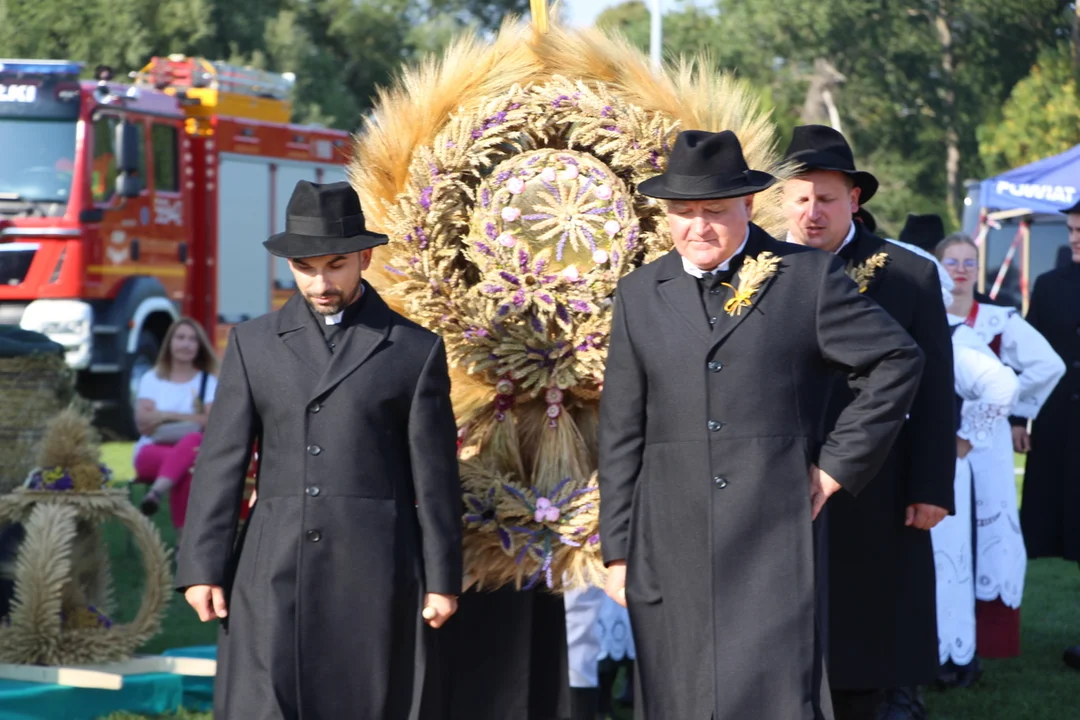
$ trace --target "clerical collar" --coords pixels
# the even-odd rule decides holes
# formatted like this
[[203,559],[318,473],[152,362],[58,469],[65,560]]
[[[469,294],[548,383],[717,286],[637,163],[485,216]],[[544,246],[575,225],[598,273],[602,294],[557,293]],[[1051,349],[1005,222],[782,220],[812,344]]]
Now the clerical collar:
[[[838,254],[855,239],[856,228],[854,220],[852,220],[849,230],[841,244],[837,249],[834,254]],[[796,242],[793,237],[790,231],[786,235],[785,241],[795,243]]]
[[355,306],[358,307],[364,296],[365,290],[365,286],[361,283],[361,293],[355,302],[333,315],[323,316],[326,325],[336,325],[342,323],[346,311]]
[[742,243],[732,256],[712,270],[703,270],[695,265],[685,257],[681,257],[682,263],[685,271],[689,274],[697,278],[701,278],[707,275],[711,275],[717,272],[725,272],[729,269],[731,261],[742,253],[746,246],[750,235],[750,229],[748,225],[745,237]]

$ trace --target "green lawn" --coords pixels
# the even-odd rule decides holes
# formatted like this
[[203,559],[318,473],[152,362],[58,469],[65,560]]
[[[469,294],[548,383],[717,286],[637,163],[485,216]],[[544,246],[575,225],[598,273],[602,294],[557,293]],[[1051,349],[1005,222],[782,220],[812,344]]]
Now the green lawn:
[[[1060,720],[1080,716],[1076,703],[1080,695],[1080,673],[1069,669],[1062,663],[1061,654],[1066,644],[1080,643],[1080,573],[1075,564],[1052,560],[1030,562],[1025,590],[1022,621],[1022,656],[1014,660],[984,661],[985,674],[973,689],[945,692],[927,691],[927,700],[933,720]],[[141,650],[148,652],[159,652],[167,648],[208,644],[215,642],[215,625],[202,625],[177,593],[172,601],[161,633]],[[120,617],[130,619],[139,601],[142,573],[137,551],[127,545],[121,530],[110,528],[108,532]],[[105,461],[120,478],[130,478],[130,444],[107,444],[104,450]],[[177,714],[162,716],[155,720],[213,720],[210,713],[181,712]],[[155,518],[168,543],[175,541],[164,505]],[[107,720],[151,720],[142,716],[121,713],[108,716]],[[135,490],[136,501],[142,495],[143,487]],[[1017,475],[1018,493],[1022,484],[1022,475]],[[1023,467],[1023,461],[1018,456],[1017,467]]]

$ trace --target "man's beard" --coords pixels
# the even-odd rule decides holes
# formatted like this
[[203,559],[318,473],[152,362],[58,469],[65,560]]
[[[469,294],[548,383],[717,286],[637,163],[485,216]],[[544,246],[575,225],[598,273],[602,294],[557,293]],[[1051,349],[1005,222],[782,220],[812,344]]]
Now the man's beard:
[[323,316],[332,316],[337,314],[353,303],[360,295],[362,286],[362,282],[358,282],[347,298],[342,290],[337,290],[324,293],[318,297],[327,298],[337,298],[337,300],[329,305],[321,305],[317,304],[309,297],[305,295],[305,299],[314,312]]

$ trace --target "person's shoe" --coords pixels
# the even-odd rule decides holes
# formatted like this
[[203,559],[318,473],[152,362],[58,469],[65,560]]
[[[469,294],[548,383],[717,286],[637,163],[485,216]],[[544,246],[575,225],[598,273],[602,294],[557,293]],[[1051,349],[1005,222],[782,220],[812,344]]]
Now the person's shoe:
[[1080,670],[1080,644],[1066,649],[1063,656],[1065,664],[1074,669]]
[[155,515],[160,506],[160,498],[154,490],[149,490],[140,503],[140,509],[143,514],[149,517]]
[[958,688],[967,688],[974,684],[981,676],[983,672],[979,658],[975,657],[970,663],[960,666],[950,661],[941,666],[935,685],[937,689],[943,691]]
[[878,715],[878,720],[926,720],[927,712],[918,688],[914,687],[903,687],[886,690],[886,699]]

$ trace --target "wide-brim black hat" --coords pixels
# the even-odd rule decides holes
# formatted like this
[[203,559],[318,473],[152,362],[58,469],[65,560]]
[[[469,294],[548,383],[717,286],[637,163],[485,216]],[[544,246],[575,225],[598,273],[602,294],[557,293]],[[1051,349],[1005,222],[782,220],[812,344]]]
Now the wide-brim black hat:
[[831,127],[819,125],[796,126],[793,133],[792,139],[785,153],[785,160],[793,161],[802,165],[804,170],[821,170],[841,172],[851,177],[854,185],[860,189],[859,203],[864,204],[870,200],[878,190],[879,182],[871,173],[857,169],[855,165],[852,150],[843,135]]
[[776,183],[776,178],[768,173],[748,169],[738,138],[733,132],[727,130],[717,133],[694,130],[679,132],[668,160],[666,172],[642,181],[637,187],[638,192],[649,197],[671,200],[703,200],[742,197],[763,191]]
[[273,235],[263,243],[267,250],[276,256],[293,259],[331,255],[350,254],[385,244],[389,241],[388,236],[368,231],[358,196],[347,182],[323,184],[301,181],[296,185],[287,206],[284,232]]
[[1080,214],[1080,201],[1079,201],[1071,207],[1060,211],[1059,212],[1066,215],[1071,214]]
[[909,213],[898,238],[899,241],[931,251],[945,238],[946,234],[942,218],[935,214],[919,214]]

